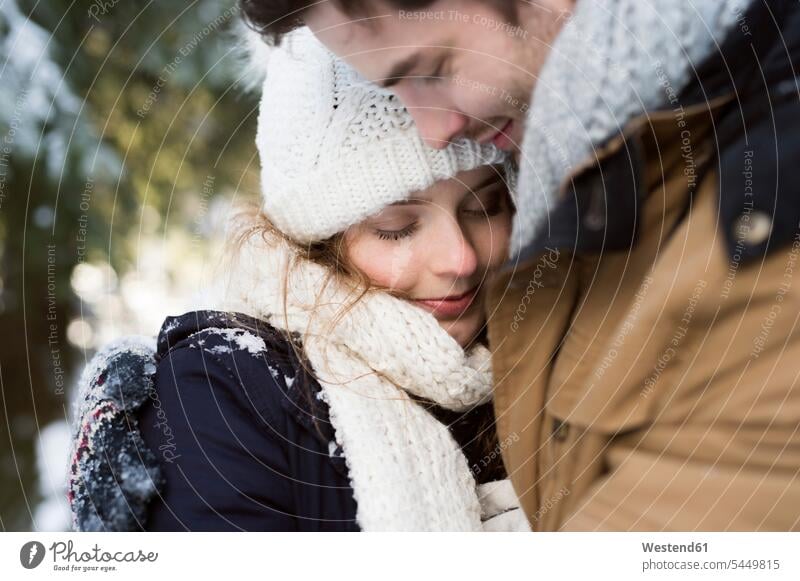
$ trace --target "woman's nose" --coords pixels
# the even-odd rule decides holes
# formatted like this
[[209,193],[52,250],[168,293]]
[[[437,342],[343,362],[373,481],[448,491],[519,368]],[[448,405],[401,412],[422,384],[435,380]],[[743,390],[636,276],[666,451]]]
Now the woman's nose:
[[453,217],[448,217],[440,227],[440,234],[436,244],[432,249],[434,257],[433,263],[435,274],[455,278],[471,277],[477,268],[477,255],[472,244],[458,223],[454,222]]

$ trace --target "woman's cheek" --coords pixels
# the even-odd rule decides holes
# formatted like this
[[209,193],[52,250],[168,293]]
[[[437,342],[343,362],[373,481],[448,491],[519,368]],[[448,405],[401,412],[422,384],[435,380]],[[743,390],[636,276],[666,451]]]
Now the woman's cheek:
[[370,281],[377,285],[403,291],[410,291],[414,286],[418,271],[415,259],[414,245],[407,241],[386,241],[375,238],[375,240],[362,240],[355,243],[351,248],[351,259],[357,267],[369,277]]
[[508,258],[512,225],[511,213],[498,216],[497,225],[493,225],[492,234],[493,241],[492,244],[492,268],[499,268]]
[[407,291],[411,290],[414,286],[417,271],[415,257],[414,247],[413,243],[407,242],[391,242],[386,244],[388,245],[388,251],[384,251],[382,275],[384,278],[384,285],[393,289]]
[[473,232],[473,239],[480,264],[483,270],[490,270],[498,268],[504,263],[507,257],[510,232],[510,221],[507,217],[499,216],[492,219],[484,221]]

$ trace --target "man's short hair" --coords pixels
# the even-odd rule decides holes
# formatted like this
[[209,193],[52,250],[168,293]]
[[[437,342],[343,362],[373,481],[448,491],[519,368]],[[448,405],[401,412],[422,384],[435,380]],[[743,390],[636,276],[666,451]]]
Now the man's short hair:
[[[278,42],[283,35],[303,25],[303,17],[309,8],[319,4],[319,0],[240,0],[240,6],[245,19],[249,26],[260,33],[269,41],[273,43]],[[369,0],[327,0],[332,2],[348,16],[361,17],[371,14],[371,8]],[[436,0],[386,0],[387,4],[398,9],[407,10],[416,10],[424,8],[432,4]]]
[[[239,0],[242,13],[247,24],[262,35],[267,41],[273,44],[278,43],[283,35],[303,25],[303,17],[310,8],[319,4],[319,0]],[[326,0],[334,3],[344,14],[356,18],[372,15],[374,11],[374,0]],[[437,0],[383,0],[385,4],[397,9],[411,11],[427,8]],[[510,23],[516,21],[516,0],[491,0]]]

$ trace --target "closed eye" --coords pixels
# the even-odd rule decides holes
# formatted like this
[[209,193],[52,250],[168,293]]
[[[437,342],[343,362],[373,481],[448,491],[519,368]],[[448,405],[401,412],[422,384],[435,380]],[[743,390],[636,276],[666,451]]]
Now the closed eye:
[[413,222],[400,230],[391,230],[375,229],[375,233],[379,239],[384,240],[398,241],[399,240],[411,236],[416,231],[418,226],[416,222]]
[[384,88],[390,88],[405,80],[416,80],[423,83],[428,83],[437,81],[441,79],[444,73],[444,67],[449,57],[448,53],[443,53],[438,56],[438,60],[431,74],[427,75],[423,75],[415,74],[414,71],[421,69],[420,62],[421,58],[418,52],[410,55],[394,65],[383,79],[378,83]]
[[433,83],[439,81],[443,79],[444,69],[444,63],[445,59],[443,58],[439,60],[433,72],[431,74],[421,77],[421,80],[426,83]]

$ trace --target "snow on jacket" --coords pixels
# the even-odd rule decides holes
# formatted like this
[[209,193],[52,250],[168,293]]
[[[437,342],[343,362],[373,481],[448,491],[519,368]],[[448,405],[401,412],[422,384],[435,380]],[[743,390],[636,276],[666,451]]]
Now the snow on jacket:
[[[125,341],[99,352],[83,374],[76,426],[69,495],[75,530],[161,530],[357,531],[356,508],[345,459],[336,443],[325,402],[319,399],[320,386],[304,368],[299,340],[293,348],[286,336],[262,321],[244,315],[213,311],[197,311],[166,319],[154,350],[144,339]],[[475,437],[493,423],[490,403],[461,415],[431,406],[430,411],[447,426],[464,451],[478,483],[493,497],[484,501],[486,529],[498,528],[510,516],[502,500],[504,488],[511,486],[505,478],[498,448]]]

